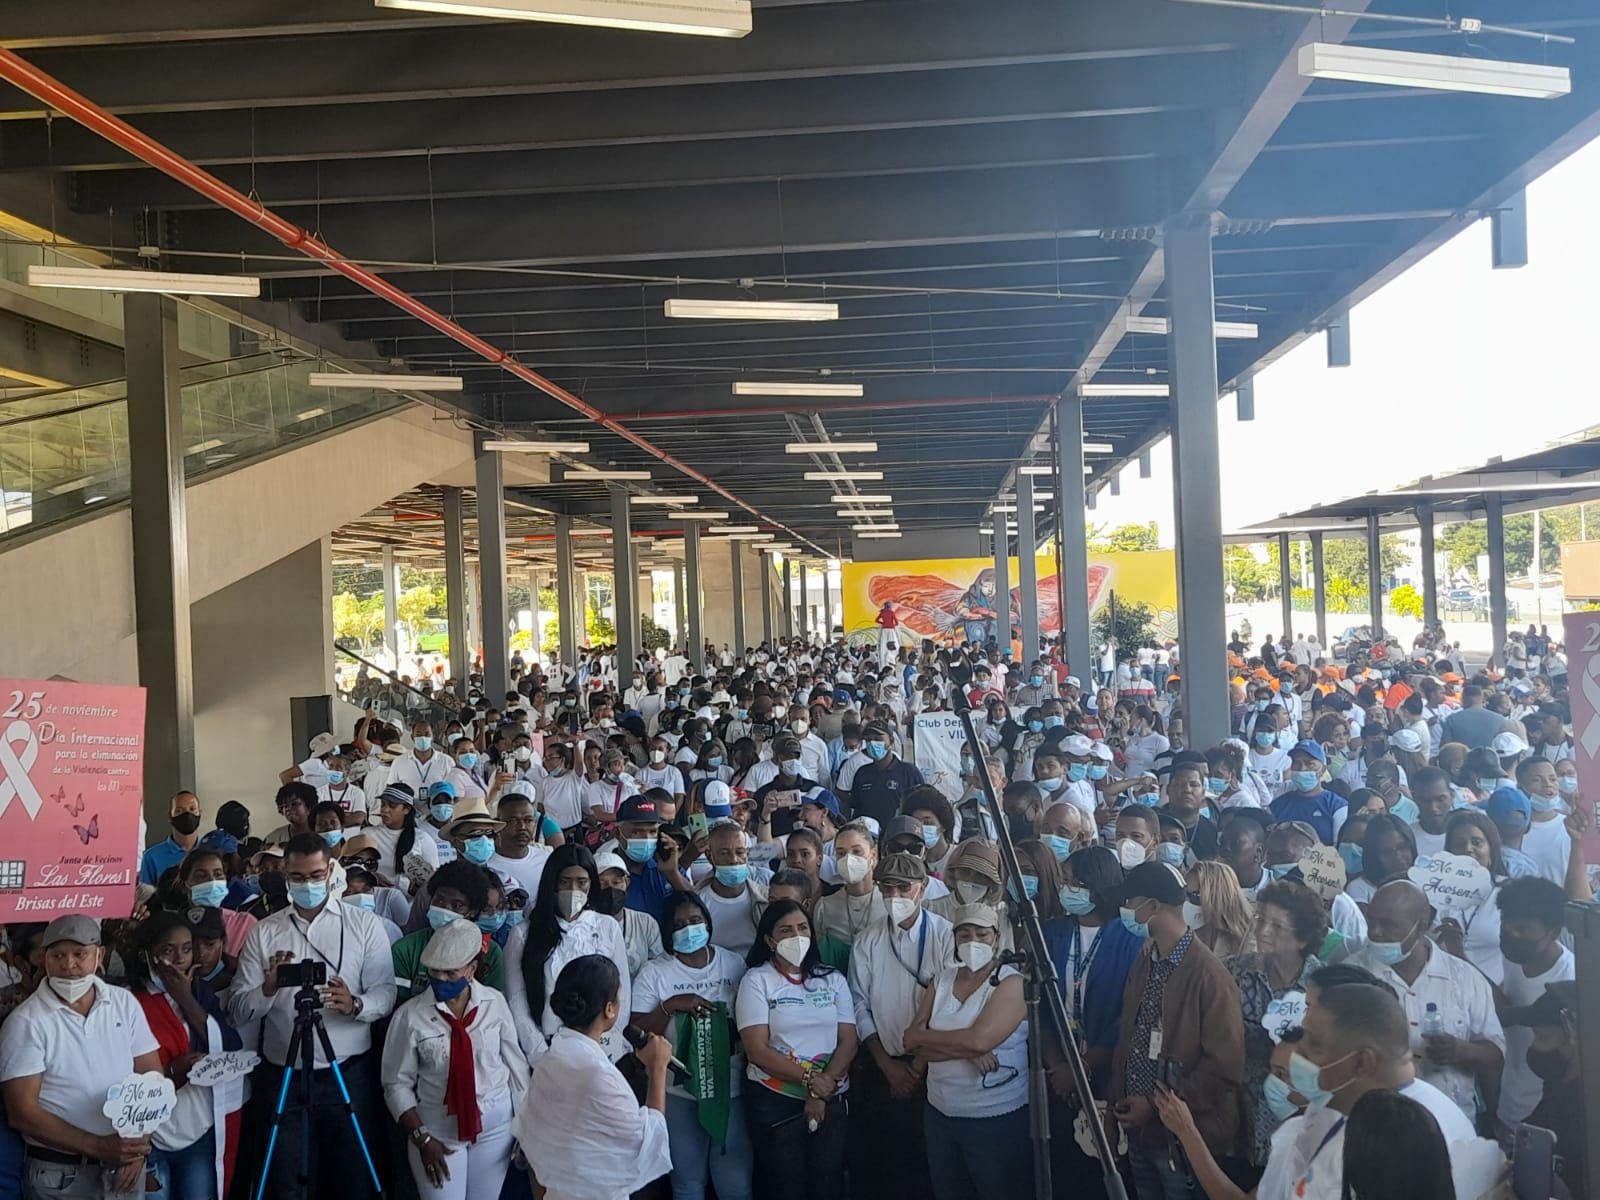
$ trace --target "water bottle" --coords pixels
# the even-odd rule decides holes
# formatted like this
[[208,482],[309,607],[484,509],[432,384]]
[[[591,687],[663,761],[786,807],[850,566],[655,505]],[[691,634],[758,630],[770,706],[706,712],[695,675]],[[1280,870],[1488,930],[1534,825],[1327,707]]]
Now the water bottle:
[[1421,1031],[1424,1038],[1441,1037],[1445,1035],[1444,1019],[1435,1003],[1428,1003],[1422,1020]]

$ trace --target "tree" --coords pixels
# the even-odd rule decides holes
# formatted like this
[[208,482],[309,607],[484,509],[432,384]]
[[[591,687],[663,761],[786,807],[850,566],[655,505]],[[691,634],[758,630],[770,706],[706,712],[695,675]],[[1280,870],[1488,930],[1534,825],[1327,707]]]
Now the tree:
[[643,649],[653,651],[659,649],[665,650],[671,646],[671,635],[669,631],[657,624],[649,614],[642,614],[641,619],[641,644]]
[[1419,619],[1423,617],[1424,608],[1422,596],[1411,584],[1403,584],[1392,591],[1389,596],[1390,606],[1396,615]]
[[1269,587],[1276,587],[1276,576],[1243,545],[1229,544],[1224,546],[1223,556],[1226,582],[1234,587],[1233,599],[1246,602],[1261,600],[1267,597]]
[[443,588],[422,584],[403,590],[397,598],[397,619],[405,623],[414,643],[420,625],[425,621],[444,617],[447,606],[447,597]]
[[1102,525],[1086,526],[1088,548],[1091,552],[1152,551],[1159,549],[1158,525],[1152,521],[1145,524],[1125,524],[1108,530]]
[[[1487,523],[1483,519],[1450,524],[1437,537],[1437,546],[1445,552],[1449,572],[1468,574],[1476,578],[1478,556],[1488,553]],[[1541,512],[1541,562],[1543,573],[1548,574],[1559,568],[1562,542],[1578,540],[1580,525],[1577,505]],[[1504,517],[1505,571],[1508,576],[1528,574],[1533,558],[1533,513],[1523,513]]]
[[[1324,570],[1328,587],[1336,580],[1346,581],[1359,591],[1367,589],[1370,581],[1365,538],[1327,539],[1324,550]],[[1381,581],[1393,577],[1405,563],[1406,555],[1399,536],[1391,534],[1380,536]]]
[[339,592],[332,597],[333,630],[336,638],[349,638],[363,644],[382,633],[384,618],[382,594],[361,598],[350,592]]
[[1099,608],[1093,620],[1094,637],[1101,643],[1113,641],[1120,650],[1127,651],[1155,643],[1155,612],[1143,603],[1124,603],[1112,590],[1106,604]]

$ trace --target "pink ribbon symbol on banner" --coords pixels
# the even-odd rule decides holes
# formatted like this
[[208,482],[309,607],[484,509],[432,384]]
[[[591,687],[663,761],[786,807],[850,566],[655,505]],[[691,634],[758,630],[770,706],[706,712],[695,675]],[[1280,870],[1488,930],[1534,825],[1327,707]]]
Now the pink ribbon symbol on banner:
[[1579,740],[1587,756],[1593,759],[1600,750],[1600,677],[1600,654],[1589,658],[1581,680],[1581,689],[1591,709],[1591,716],[1579,736]]
[[[36,818],[43,802],[28,773],[37,759],[39,747],[31,726],[26,721],[16,720],[9,725],[0,741],[0,787],[0,816],[4,815],[13,798],[19,798],[31,819]],[[14,743],[22,746],[20,753],[14,748]]]

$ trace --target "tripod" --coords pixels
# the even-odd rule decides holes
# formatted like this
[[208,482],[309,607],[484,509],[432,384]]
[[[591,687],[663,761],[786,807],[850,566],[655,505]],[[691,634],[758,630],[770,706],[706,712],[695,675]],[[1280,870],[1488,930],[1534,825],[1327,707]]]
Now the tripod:
[[301,1080],[301,1094],[297,1103],[301,1125],[301,1153],[300,1176],[303,1193],[308,1199],[314,1195],[311,1178],[312,1117],[316,1106],[314,1094],[315,1045],[320,1044],[341,1096],[341,1106],[348,1117],[367,1169],[374,1195],[382,1195],[382,1187],[322,1017],[322,1001],[316,987],[306,984],[295,993],[295,1019],[285,1059],[284,1072],[274,1113],[272,1127],[254,1200],[263,1200],[278,1139],[289,1104],[290,1086],[297,1069]]
[[[1050,958],[1034,901],[1018,886],[1013,900],[1019,932],[1019,949],[1011,954],[1011,961],[1025,962],[1025,1000],[1029,1023],[1030,1121],[1035,1167],[1036,1200],[1050,1200],[1052,1193],[1050,1170],[1048,1099],[1043,1050],[1044,1026],[1040,1022],[1042,1000],[1072,1074],[1078,1096],[1084,1107],[1100,1163],[1107,1200],[1128,1200],[1108,1136],[1093,1099],[1090,1081],[1058,979]],[[992,817],[1003,863],[1009,878],[1020,882],[1022,873],[1009,828],[988,774],[980,765],[985,761],[969,708],[959,713],[978,773],[980,785]]]

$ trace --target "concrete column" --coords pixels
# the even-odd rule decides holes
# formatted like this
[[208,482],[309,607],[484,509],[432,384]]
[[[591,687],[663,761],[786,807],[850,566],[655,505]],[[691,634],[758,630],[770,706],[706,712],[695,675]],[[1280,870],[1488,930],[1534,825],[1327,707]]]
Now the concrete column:
[[686,567],[684,561],[680,560],[674,563],[674,606],[676,627],[675,640],[678,645],[686,647],[688,639],[687,592],[685,576]]
[[1009,538],[1005,530],[1005,514],[994,514],[992,518],[994,531],[992,538],[995,578],[994,589],[997,617],[997,647],[1002,653],[1010,647],[1013,618],[1010,593],[1011,587],[1009,564],[1010,553]]
[[400,589],[400,573],[392,545],[385,544],[382,550],[381,566],[384,609],[384,625],[383,646],[390,657],[393,668],[398,672],[400,651],[397,609]]
[[639,635],[639,620],[636,602],[634,582],[636,575],[631,546],[631,512],[630,493],[620,487],[612,487],[611,494],[613,584],[614,621],[619,678],[625,678],[638,651]]
[[746,645],[744,580],[743,575],[743,554],[741,545],[735,540],[729,538],[730,564],[730,576],[733,630],[732,649],[735,656],[742,656]]
[[786,557],[783,562],[782,573],[782,602],[781,606],[783,634],[785,638],[792,638],[795,632],[794,625],[794,604],[792,580],[792,560]]
[[493,703],[500,703],[510,688],[509,671],[510,618],[506,582],[506,547],[503,470],[501,454],[482,449],[483,434],[478,434],[475,467],[482,622],[481,627],[484,651],[484,694]]
[[1379,517],[1375,512],[1367,517],[1366,537],[1369,581],[1369,621],[1375,637],[1382,637],[1383,610],[1382,606],[1383,582]]
[[581,608],[584,598],[578,587],[572,546],[572,517],[558,514],[555,518],[556,576],[555,584],[558,612],[558,631],[561,661],[568,666],[576,666],[579,642],[578,632],[582,627]]
[[810,634],[808,568],[806,563],[802,562],[798,565],[799,601],[797,608],[799,620],[799,635],[809,643]]
[[1491,213],[1492,235],[1492,264],[1495,269],[1520,268],[1528,264],[1528,222],[1526,190],[1521,190],[1507,198]]
[[1063,647],[1069,667],[1079,678],[1088,679],[1093,673],[1091,625],[1087,596],[1088,563],[1084,502],[1084,461],[1082,427],[1082,400],[1074,388],[1057,401],[1058,481],[1056,501],[1058,536],[1061,566],[1064,573]]
[[1484,495],[1487,531],[1487,549],[1490,577],[1487,581],[1492,632],[1493,660],[1497,669],[1504,670],[1504,650],[1507,638],[1508,611],[1507,607],[1503,499],[1500,493],[1489,492]]
[[[704,641],[704,604],[701,531],[699,521],[685,522],[684,538],[685,546],[684,574],[687,611],[686,622],[686,651],[691,663],[702,664]],[[738,549],[735,540],[729,539],[730,550],[737,555]]]
[[1289,562],[1290,544],[1290,534],[1281,532],[1278,538],[1279,558],[1279,582],[1281,598],[1281,618],[1285,640],[1293,642],[1293,622],[1292,579]]
[[834,626],[832,597],[831,572],[825,561],[821,569],[824,627],[822,640],[824,644],[831,644],[833,637],[832,631]]
[[770,645],[773,640],[773,558],[761,550],[756,550],[755,559],[762,567],[762,640]]
[[1428,504],[1418,505],[1415,513],[1420,533],[1420,553],[1422,569],[1424,620],[1427,625],[1431,625],[1438,620],[1439,604],[1436,557],[1434,517],[1432,506]]
[[529,654],[525,656],[525,661],[530,662],[538,661],[541,651],[542,638],[541,631],[542,626],[541,583],[541,573],[536,570],[529,570],[527,584],[529,593],[531,647]]
[[1185,746],[1206,747],[1224,740],[1229,734],[1228,679],[1220,491],[1217,364],[1214,332],[1215,306],[1212,266],[1212,214],[1181,214],[1165,226],[1165,259],[1171,331],[1168,352],[1170,370],[1172,442],[1183,709],[1186,723]]
[[[143,805],[152,830],[164,830],[172,793],[196,787],[194,683],[177,306],[173,297],[156,294],[128,294],[124,299],[126,386],[134,597],[139,683],[147,690]],[[331,626],[320,632],[324,645],[332,640]]]
[[[1033,510],[1033,476],[1018,473],[1017,478],[1017,518],[1018,524],[1017,545],[1023,654],[1018,665],[1023,670],[1040,654],[1040,637],[1035,522]],[[1005,514],[996,514],[996,520],[1001,520]]]
[[449,642],[450,676],[465,686],[470,658],[467,624],[467,596],[462,509],[462,493],[460,488],[446,486],[442,491],[445,550],[444,554],[447,598],[447,631]]
[[1309,534],[1312,555],[1313,597],[1314,614],[1317,639],[1325,651],[1329,650],[1327,624],[1326,591],[1324,573],[1324,533],[1317,531]]

